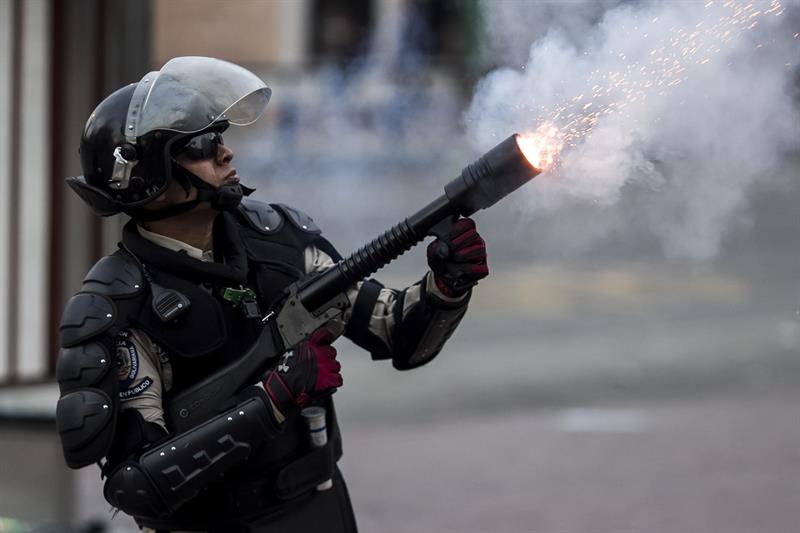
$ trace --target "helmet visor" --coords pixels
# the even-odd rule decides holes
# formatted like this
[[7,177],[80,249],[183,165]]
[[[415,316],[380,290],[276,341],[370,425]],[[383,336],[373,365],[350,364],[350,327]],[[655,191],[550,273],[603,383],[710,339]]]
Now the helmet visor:
[[226,61],[204,57],[178,57],[167,62],[160,71],[148,73],[139,83],[129,107],[126,125],[126,135],[133,140],[152,131],[161,130],[189,133],[200,131],[217,121],[224,120],[236,125],[248,125],[257,120],[262,114],[270,98],[271,91],[260,78],[244,68]]

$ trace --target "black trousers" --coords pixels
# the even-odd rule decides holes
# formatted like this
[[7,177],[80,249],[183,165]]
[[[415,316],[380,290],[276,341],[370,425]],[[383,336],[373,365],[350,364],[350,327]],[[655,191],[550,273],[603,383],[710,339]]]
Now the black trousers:
[[[357,533],[357,527],[347,487],[337,466],[334,473],[332,488],[324,491],[314,491],[300,496],[285,504],[273,509],[269,514],[249,521],[236,527],[226,527],[224,531],[216,528],[205,530],[192,530],[192,533]],[[190,533],[186,530],[175,531],[144,528],[143,533]]]
[[257,520],[247,526],[246,533],[357,533],[356,523],[348,491],[340,471],[336,467],[331,490],[316,491],[298,498],[285,508],[276,513],[262,519]]

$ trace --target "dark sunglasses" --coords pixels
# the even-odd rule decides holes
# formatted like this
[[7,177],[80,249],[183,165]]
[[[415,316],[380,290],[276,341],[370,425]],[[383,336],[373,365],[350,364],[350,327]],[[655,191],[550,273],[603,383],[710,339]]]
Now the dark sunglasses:
[[217,155],[219,146],[224,144],[221,132],[210,132],[191,138],[188,142],[176,151],[175,156],[183,154],[191,160],[196,161],[213,158]]

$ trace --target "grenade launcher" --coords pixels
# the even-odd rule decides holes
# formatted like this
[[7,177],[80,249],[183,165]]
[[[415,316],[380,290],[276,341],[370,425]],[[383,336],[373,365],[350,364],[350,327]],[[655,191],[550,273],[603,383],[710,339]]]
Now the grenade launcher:
[[345,294],[347,289],[378,270],[404,253],[430,235],[442,236],[459,217],[467,217],[479,210],[488,208],[538,175],[541,171],[529,159],[530,154],[523,151],[519,134],[514,134],[496,146],[472,164],[466,167],[459,176],[444,187],[444,194],[325,271],[293,284],[286,291],[286,296],[279,306],[269,312],[264,320],[265,327],[259,337],[243,356],[190,388],[165,401],[165,414],[172,431],[184,431],[217,414],[222,406],[244,388],[255,383],[272,368],[282,354],[309,337],[313,332],[341,314],[349,304]]

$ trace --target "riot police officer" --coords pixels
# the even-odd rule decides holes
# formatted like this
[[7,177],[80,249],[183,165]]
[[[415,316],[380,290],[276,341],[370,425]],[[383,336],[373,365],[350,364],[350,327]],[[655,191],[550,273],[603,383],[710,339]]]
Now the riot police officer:
[[[390,289],[371,279],[348,289],[346,311],[285,355],[262,379],[232,400],[219,401],[211,386],[202,401],[214,402],[214,414],[193,427],[178,429],[165,413],[164,404],[243,354],[263,330],[262,314],[281,298],[287,285],[331,267],[340,257],[309,216],[292,207],[253,200],[233,167],[233,152],[222,140],[228,126],[250,124],[261,116],[272,92],[260,79],[242,67],[212,58],[181,57],[106,97],[88,118],[79,149],[84,176],[68,179],[69,186],[100,216],[125,213],[132,218],[125,226],[118,251],[101,259],[88,273],[79,292],[66,304],[60,328],[58,427],[66,461],[74,469],[98,462],[105,478],[104,496],[113,506],[134,517],[139,526],[160,531],[304,531],[353,532],[356,528],[347,490],[336,463],[341,454],[341,440],[330,393],[343,384],[333,341],[343,334],[371,353],[373,359],[388,359],[402,371],[426,364],[437,354],[464,314],[472,285],[487,275],[485,244],[468,218],[456,223],[451,234],[431,243],[428,256],[431,269],[419,282],[403,290]],[[309,405],[326,407],[327,445],[312,449],[299,411]],[[328,490],[318,490],[321,481],[333,480]]]

